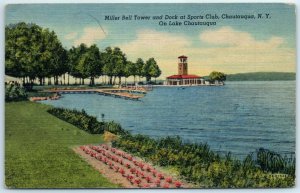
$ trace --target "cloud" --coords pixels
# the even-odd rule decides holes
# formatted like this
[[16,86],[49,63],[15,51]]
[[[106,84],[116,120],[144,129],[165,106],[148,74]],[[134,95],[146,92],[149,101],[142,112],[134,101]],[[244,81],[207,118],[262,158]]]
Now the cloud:
[[101,29],[98,28],[100,27],[86,27],[85,29],[84,27],[83,33],[79,38],[74,41],[74,45],[77,46],[81,44],[82,43],[87,44],[85,45],[89,46],[93,44],[97,41],[101,40],[105,38],[105,35]]
[[173,74],[177,74],[177,57],[180,55],[188,55],[189,74],[207,75],[214,70],[225,72],[226,74],[245,72],[270,71],[289,72],[295,71],[295,49],[289,47],[285,43],[284,38],[273,36],[265,40],[257,40],[249,32],[238,31],[230,27],[224,27],[214,30],[205,30],[196,37],[188,37],[184,35],[167,32],[161,32],[153,30],[141,30],[137,32],[137,38],[130,42],[118,46],[125,52],[130,60],[134,61],[140,57],[146,60],[153,56],[162,70],[162,78]]
[[[189,47],[191,43],[191,42],[187,40],[184,36],[176,35],[170,33],[164,32],[160,32],[153,30],[141,30],[137,32],[137,39],[124,45],[121,47],[129,53],[134,53],[134,51],[136,55],[147,56],[147,57],[158,56],[161,58],[168,57],[169,53],[174,51],[174,47],[178,48],[182,48]],[[179,54],[179,52],[175,53],[173,54]]]
[[118,45],[127,55],[130,60],[134,61],[138,58],[143,58],[145,61],[151,57],[155,58],[159,64],[162,70],[163,74],[168,74],[177,73],[177,57],[183,53],[186,48],[191,46],[191,42],[184,36],[170,33],[166,32],[161,32],[153,30],[141,30],[137,32],[137,38],[129,43]]
[[270,36],[270,38],[266,40],[256,40],[250,33],[236,30],[230,27],[223,27],[216,30],[207,30],[199,34],[199,39],[204,42],[212,45],[213,47],[209,49],[203,49],[200,53],[208,58],[204,61],[207,65],[206,68],[210,70],[214,69],[224,71],[228,73],[246,72],[267,71],[295,71],[295,49],[287,47],[284,43],[284,39],[282,37]]
[[237,31],[232,28],[227,26],[228,27],[223,27],[217,30],[209,30],[205,31],[199,35],[200,40],[204,42],[216,45],[224,45],[242,47],[254,47],[264,49],[277,47],[280,45],[284,42],[283,38],[277,37],[271,37],[269,40],[265,41],[257,41],[251,34],[247,32]]
[[76,32],[73,32],[69,33],[63,37],[67,40],[71,40],[75,39],[78,35],[78,33]]

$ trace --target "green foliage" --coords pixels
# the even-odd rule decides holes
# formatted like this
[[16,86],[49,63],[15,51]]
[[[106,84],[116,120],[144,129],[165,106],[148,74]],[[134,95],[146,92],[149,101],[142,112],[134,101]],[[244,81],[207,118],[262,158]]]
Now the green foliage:
[[8,25],[5,29],[5,73],[12,76],[17,77],[21,77],[23,78],[28,77],[32,82],[35,78],[39,78],[40,84],[43,84],[43,79],[46,77],[58,76],[66,72],[68,66],[66,65],[67,55],[66,50],[62,46],[55,33],[55,32],[45,29],[35,24],[27,24],[21,21],[20,23]]
[[290,175],[295,176],[295,158],[288,162],[287,159],[281,158],[283,157],[279,154],[272,151],[267,150],[262,148],[260,148],[257,153],[257,164],[260,165],[260,166],[262,170],[267,171],[274,173],[280,172],[281,173],[285,173]]
[[26,92],[29,98],[30,97],[52,97],[56,94],[54,93],[48,92],[44,92],[30,91],[31,92]]
[[26,94],[25,89],[18,84],[10,83],[12,84],[5,84],[5,100],[6,102],[15,101],[20,101],[27,100],[27,92]]
[[48,110],[49,113],[67,122],[72,124],[77,127],[89,133],[94,134],[102,134],[105,132],[103,131],[108,131],[114,134],[120,135],[124,135],[128,133],[128,132],[123,129],[122,128],[120,124],[113,122],[115,121],[105,122],[101,122],[97,121],[96,117],[88,115],[84,110],[80,111],[75,110],[70,110],[63,108],[52,108]]
[[127,59],[125,55],[121,50],[120,48],[116,47],[112,49],[111,47],[107,47],[105,50],[104,54],[103,52],[104,58],[104,65],[103,69],[104,73],[105,74],[110,77],[109,82],[109,84],[115,84],[115,80],[113,83],[113,77],[118,77],[119,79],[119,86],[121,82],[121,77],[125,77],[131,75],[131,72],[127,71],[126,73],[126,65],[128,65]]
[[292,72],[255,72],[251,73],[245,73],[231,74],[227,75],[227,80],[230,81],[279,81],[277,80],[285,81],[296,80],[296,73]]
[[125,75],[126,78],[132,75],[133,77],[134,75],[134,79],[138,74],[137,73],[137,65],[130,61],[127,61],[127,63],[124,71]]
[[215,81],[224,82],[226,80],[226,76],[225,74],[221,72],[214,71],[210,73],[209,77],[210,81],[214,82]]
[[[140,135],[124,135],[114,142],[113,145],[124,150],[145,158],[161,166],[170,166],[175,169],[188,181],[195,183],[200,187],[213,188],[244,188],[279,187],[293,187],[295,182],[294,170],[292,173],[288,173],[288,168],[283,169],[280,164],[276,166],[277,162],[268,166],[269,170],[266,171],[256,164],[261,162],[259,160],[254,160],[252,154],[250,154],[242,161],[233,158],[229,152],[225,157],[221,157],[216,153],[211,150],[207,144],[184,144],[179,137],[167,137],[159,139],[152,139],[146,136]],[[277,172],[276,167],[281,168],[280,172],[287,174],[282,177],[275,176],[272,172]],[[271,158],[278,158],[277,154]],[[260,153],[256,156],[260,156]]]
[[140,77],[143,77],[144,76],[143,69],[143,68],[145,64],[143,60],[144,59],[138,58],[135,64],[137,69],[137,74],[136,75]]
[[77,47],[72,47],[69,51],[68,53],[70,70],[70,74],[75,77],[84,79],[90,77],[90,85],[94,85],[95,83],[94,79],[102,75],[102,71],[103,63],[101,59],[101,54],[98,47],[95,44],[89,47],[88,48],[85,44],[81,44]]
[[[65,83],[65,74],[72,75],[75,79],[79,78],[81,80],[80,84],[84,84],[84,79],[90,78],[90,85],[95,85],[95,79],[102,75],[109,75],[109,84],[116,84],[115,79],[119,78],[119,85],[121,85],[121,78],[132,76],[146,77],[148,83],[152,76],[156,78],[160,76],[161,72],[154,58],[150,58],[145,64],[142,59],[138,59],[136,64],[127,60],[125,53],[118,47],[112,48],[108,46],[102,54],[96,44],[89,47],[82,43],[77,47],[72,47],[69,51],[65,50],[54,31],[50,31],[35,24],[27,24],[21,21],[20,23],[7,25],[5,29],[5,73],[10,76],[23,78],[23,82],[26,82],[31,88],[36,78],[40,81],[40,85],[44,85],[46,78],[54,77],[54,82],[57,86],[59,82],[59,76],[63,76]],[[48,83],[51,84],[51,79],[48,79]]]
[[147,60],[143,67],[143,76],[146,77],[146,81],[149,82],[150,82],[152,77],[155,77],[156,78],[160,76],[161,75],[161,71],[154,58],[149,58],[151,59]]
[[26,102],[12,102],[5,104],[5,185],[9,188],[117,188],[119,186],[110,182],[96,170],[85,161],[71,149],[75,146],[94,143],[102,143],[102,135],[93,135],[86,133],[72,125],[50,115],[47,111],[49,107],[38,103]]

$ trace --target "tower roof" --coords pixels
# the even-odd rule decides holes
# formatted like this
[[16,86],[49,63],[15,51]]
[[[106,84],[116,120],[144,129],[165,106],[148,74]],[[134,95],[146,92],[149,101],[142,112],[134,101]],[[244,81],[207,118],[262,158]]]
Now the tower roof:
[[187,58],[187,56],[182,55],[177,58]]

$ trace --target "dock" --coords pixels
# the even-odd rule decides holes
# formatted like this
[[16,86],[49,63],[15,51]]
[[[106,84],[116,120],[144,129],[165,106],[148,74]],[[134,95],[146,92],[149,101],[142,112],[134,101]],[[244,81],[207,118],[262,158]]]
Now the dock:
[[42,92],[49,92],[63,94],[97,94],[105,96],[109,96],[117,98],[120,98],[128,100],[138,100],[144,96],[147,92],[143,90],[139,90],[125,89],[123,88],[119,89],[115,89],[111,88],[113,89],[56,89],[46,90]]

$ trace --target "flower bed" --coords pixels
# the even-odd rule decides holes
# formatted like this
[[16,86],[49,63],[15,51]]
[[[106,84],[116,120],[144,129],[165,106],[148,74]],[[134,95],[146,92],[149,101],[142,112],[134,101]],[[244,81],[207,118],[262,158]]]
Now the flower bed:
[[116,148],[113,148],[105,144],[102,144],[97,146],[89,145],[81,146],[80,149],[90,156],[106,165],[114,172],[121,177],[127,179],[134,187],[141,188],[180,188],[184,186],[181,181],[175,180],[171,177],[164,174],[151,165],[139,159],[134,157],[126,152],[123,151]]

